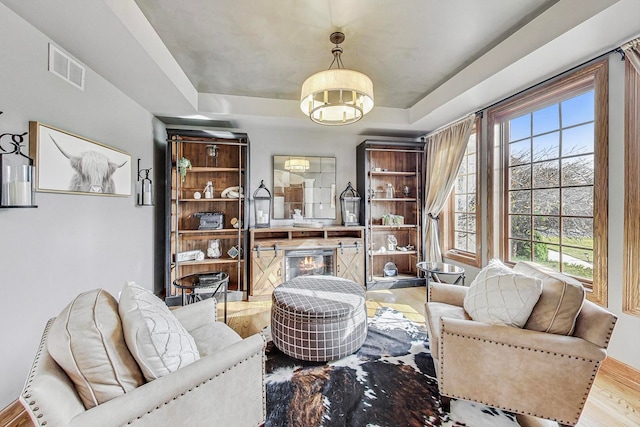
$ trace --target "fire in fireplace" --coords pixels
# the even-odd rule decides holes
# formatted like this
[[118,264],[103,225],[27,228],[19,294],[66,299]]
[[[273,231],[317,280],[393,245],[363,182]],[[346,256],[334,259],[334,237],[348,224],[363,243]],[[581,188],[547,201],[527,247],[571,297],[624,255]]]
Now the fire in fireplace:
[[291,250],[285,252],[285,280],[293,279],[294,277],[308,275],[333,275],[334,253],[333,249],[312,249],[308,250]]

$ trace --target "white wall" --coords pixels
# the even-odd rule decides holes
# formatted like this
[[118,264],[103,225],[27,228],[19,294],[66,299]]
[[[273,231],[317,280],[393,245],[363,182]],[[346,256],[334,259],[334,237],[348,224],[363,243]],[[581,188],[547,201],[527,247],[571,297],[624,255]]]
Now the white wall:
[[[0,409],[17,398],[26,378],[47,320],[57,315],[78,293],[100,287],[116,295],[127,280],[133,280],[152,290],[153,222],[153,208],[136,207],[134,197],[107,197],[36,193],[37,209],[0,209],[0,284],[3,300],[0,310],[0,375],[2,385],[0,391]],[[33,120],[54,126],[128,152],[132,157],[132,178],[136,176],[137,157],[141,157],[146,168],[152,163],[152,116],[93,71],[87,70],[85,91],[81,91],[47,71],[48,38],[18,17],[10,10],[0,3],[0,112],[0,132],[22,133],[28,130],[28,121]]]

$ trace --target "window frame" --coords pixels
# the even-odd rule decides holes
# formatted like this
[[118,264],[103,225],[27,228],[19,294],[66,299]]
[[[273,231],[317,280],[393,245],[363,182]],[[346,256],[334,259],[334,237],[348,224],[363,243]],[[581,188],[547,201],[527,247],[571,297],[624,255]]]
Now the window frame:
[[444,257],[460,263],[476,267],[481,267],[482,247],[482,205],[481,168],[481,157],[482,117],[478,115],[471,133],[476,135],[475,146],[476,144],[476,162],[475,183],[476,205],[475,215],[476,219],[476,232],[475,230],[476,249],[475,253],[466,251],[459,250],[454,247],[455,241],[455,186],[450,195],[446,207],[444,218],[444,225],[441,229],[441,240],[443,243]]
[[[594,88],[594,206],[593,210],[594,264],[594,275],[593,280],[580,279],[587,290],[587,297],[592,301],[606,307],[608,303],[607,281],[608,277],[608,57],[583,66],[572,72],[525,91],[495,106],[487,111],[488,171],[488,239],[489,257],[498,257],[506,261],[509,249],[508,238],[509,227],[508,216],[508,152],[501,138],[502,123],[509,117],[534,111],[584,92],[586,88]],[[496,227],[494,217],[502,224]]]
[[624,130],[625,150],[624,213],[623,288],[622,309],[624,313],[640,317],[640,266],[638,261],[640,257],[640,199],[638,192],[640,185],[640,75],[627,59],[625,65],[625,113]]

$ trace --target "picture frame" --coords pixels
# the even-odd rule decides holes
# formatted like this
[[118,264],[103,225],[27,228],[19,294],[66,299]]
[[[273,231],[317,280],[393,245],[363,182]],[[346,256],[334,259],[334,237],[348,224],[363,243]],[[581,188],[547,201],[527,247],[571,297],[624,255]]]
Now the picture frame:
[[36,171],[35,187],[36,191],[43,192],[126,197],[131,196],[131,186],[132,168],[131,157],[128,153],[106,145],[36,121],[30,121],[29,125],[30,145],[30,155],[34,160]]

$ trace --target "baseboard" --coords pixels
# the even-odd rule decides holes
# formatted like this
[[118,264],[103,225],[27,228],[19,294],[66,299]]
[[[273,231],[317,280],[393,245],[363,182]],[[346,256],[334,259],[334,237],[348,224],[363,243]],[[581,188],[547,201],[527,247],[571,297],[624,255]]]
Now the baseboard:
[[32,425],[28,416],[24,410],[23,406],[20,404],[19,400],[16,400],[10,404],[6,407],[0,411],[0,427],[9,426],[27,426]]
[[640,371],[613,358],[607,357],[603,362],[600,369],[603,373],[628,387],[632,388],[635,391],[640,392]]

